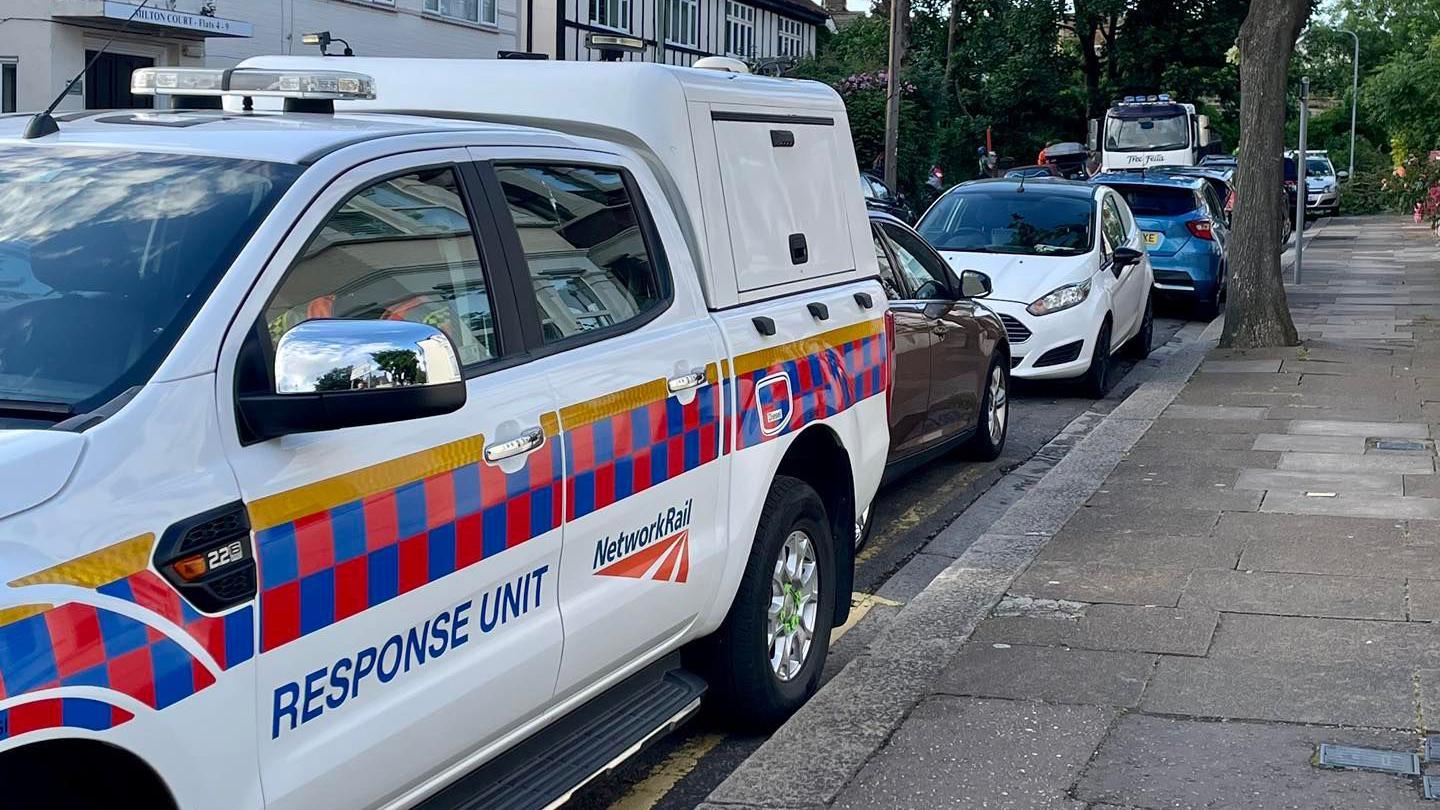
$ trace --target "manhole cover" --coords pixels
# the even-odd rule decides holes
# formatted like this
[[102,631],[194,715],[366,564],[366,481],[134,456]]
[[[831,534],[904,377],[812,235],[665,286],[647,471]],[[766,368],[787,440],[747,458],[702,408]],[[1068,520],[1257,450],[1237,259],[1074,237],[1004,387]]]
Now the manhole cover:
[[1424,757],[1427,762],[1440,762],[1440,736],[1430,736],[1426,738],[1424,748]]
[[1426,443],[1420,441],[1416,441],[1395,439],[1380,439],[1375,441],[1375,448],[1379,450],[1398,451],[1423,451],[1427,449]]
[[1440,776],[1425,776],[1423,779],[1423,794],[1425,799],[1440,799]]
[[1320,748],[1319,763],[1322,767],[1359,769],[1379,771],[1409,776],[1420,776],[1420,763],[1418,754],[1356,747],[1322,744]]

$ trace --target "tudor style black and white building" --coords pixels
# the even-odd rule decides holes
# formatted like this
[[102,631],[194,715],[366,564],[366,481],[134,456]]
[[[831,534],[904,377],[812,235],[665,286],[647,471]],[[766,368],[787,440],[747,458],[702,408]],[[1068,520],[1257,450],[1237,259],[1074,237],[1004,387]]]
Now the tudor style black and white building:
[[829,15],[811,0],[518,0],[520,49],[557,59],[572,60],[626,59],[688,65],[705,56],[720,55],[740,58],[763,70],[765,65],[814,54],[818,28],[828,25]]

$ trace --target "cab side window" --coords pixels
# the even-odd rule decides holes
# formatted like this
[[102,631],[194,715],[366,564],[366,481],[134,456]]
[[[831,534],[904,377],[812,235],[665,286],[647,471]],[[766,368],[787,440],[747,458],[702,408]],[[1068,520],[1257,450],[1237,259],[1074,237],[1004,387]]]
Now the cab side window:
[[917,300],[945,299],[951,296],[950,278],[942,259],[938,258],[919,238],[907,230],[884,222],[880,227],[887,237],[905,277]]
[[669,279],[646,237],[644,222],[625,176],[617,170],[585,166],[541,165],[497,165],[495,169],[524,253],[544,340],[549,345],[599,330],[624,325],[660,311],[670,295]]
[[1110,250],[1127,245],[1125,225],[1116,205],[1114,195],[1107,195],[1102,208],[1101,217],[1101,227]]
[[278,341],[285,331],[304,321],[318,318],[404,320],[432,325],[446,334],[456,346],[461,365],[470,366],[499,356],[491,298],[455,169],[439,166],[381,180],[357,192],[330,215],[299,256],[265,310],[264,317],[272,341]]

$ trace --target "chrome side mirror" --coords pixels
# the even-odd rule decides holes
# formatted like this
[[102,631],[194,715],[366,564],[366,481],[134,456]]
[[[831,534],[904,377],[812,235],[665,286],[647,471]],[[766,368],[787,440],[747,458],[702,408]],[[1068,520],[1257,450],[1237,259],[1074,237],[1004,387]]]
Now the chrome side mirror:
[[391,320],[339,320],[319,319],[306,321],[292,328],[283,335],[276,348],[274,371],[277,394],[296,394],[444,385],[462,380],[456,352],[448,338],[436,328],[425,324]]
[[974,270],[964,270],[961,274],[961,293],[963,297],[972,299],[988,297],[993,289],[991,279],[984,273]]
[[430,325],[403,321],[318,319],[304,322],[285,332],[275,348],[273,391],[240,392],[236,400],[243,443],[247,444],[291,434],[403,421],[458,411],[466,402],[466,388],[455,348],[445,334]]

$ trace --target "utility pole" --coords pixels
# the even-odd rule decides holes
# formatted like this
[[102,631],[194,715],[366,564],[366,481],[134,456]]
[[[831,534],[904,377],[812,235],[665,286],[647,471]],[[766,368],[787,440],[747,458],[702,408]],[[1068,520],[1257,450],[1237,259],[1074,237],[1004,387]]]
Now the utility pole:
[[1303,239],[1305,227],[1305,212],[1308,194],[1307,181],[1308,176],[1307,153],[1308,100],[1309,82],[1308,77],[1301,78],[1299,121],[1299,140],[1296,161],[1297,183],[1296,206],[1296,221],[1295,262],[1294,283],[1298,285],[1301,281],[1302,275]]
[[909,0],[890,0],[890,19],[884,151],[884,182],[892,189],[897,189],[898,165],[898,134],[901,96],[902,92],[901,69],[904,57],[906,32],[909,12]]
[[1349,34],[1354,40],[1354,54],[1352,62],[1352,102],[1348,179],[1353,179],[1355,168],[1356,109],[1358,100],[1358,72],[1360,53],[1358,36],[1355,32],[1341,29],[1341,33]]

